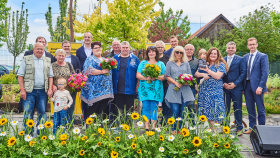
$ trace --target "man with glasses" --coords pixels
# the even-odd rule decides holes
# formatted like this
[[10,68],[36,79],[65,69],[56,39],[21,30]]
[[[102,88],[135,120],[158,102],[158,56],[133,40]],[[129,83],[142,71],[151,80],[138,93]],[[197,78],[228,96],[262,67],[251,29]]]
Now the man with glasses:
[[112,48],[113,48],[112,52],[106,55],[106,58],[110,57],[111,58],[115,56],[116,55],[120,54],[121,52],[121,48],[120,41],[116,40],[115,39],[112,43]]
[[178,40],[177,36],[173,35],[170,37],[170,40],[171,48],[163,53],[166,54],[169,58],[173,50],[177,45],[178,47]]

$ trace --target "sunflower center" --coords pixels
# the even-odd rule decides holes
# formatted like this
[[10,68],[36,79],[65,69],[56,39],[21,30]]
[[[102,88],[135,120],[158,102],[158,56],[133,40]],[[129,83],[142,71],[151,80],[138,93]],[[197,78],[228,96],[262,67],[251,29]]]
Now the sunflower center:
[[195,142],[194,140],[195,144],[199,144],[199,140],[195,140]]

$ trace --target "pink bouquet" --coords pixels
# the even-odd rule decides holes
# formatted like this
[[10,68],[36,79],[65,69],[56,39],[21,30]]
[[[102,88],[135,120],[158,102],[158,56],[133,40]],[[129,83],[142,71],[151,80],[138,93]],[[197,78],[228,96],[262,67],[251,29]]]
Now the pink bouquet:
[[[105,69],[112,70],[110,69],[117,68],[117,63],[116,59],[112,58],[105,58],[100,64],[100,68],[101,66],[102,70]],[[110,74],[106,73],[104,75],[108,76]]]
[[[183,85],[186,83],[188,83],[189,86],[193,86],[191,85],[196,84],[196,78],[193,77],[192,74],[180,74],[180,76],[175,78],[177,82],[178,82]],[[174,90],[179,91],[179,88],[177,87],[175,87]]]
[[84,75],[81,73],[76,73],[78,74],[74,74],[70,75],[70,78],[68,80],[68,84],[70,88],[71,93],[72,92],[76,90],[76,91],[80,91],[81,89],[85,87],[86,82],[88,78],[85,73],[85,75]]

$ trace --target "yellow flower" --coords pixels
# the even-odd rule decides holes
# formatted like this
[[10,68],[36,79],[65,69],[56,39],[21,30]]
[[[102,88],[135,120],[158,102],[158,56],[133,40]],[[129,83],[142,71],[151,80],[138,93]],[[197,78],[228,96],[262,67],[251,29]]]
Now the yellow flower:
[[219,147],[219,144],[218,143],[214,143],[213,145],[215,148]]
[[153,131],[146,131],[146,133],[148,136],[152,136],[156,133]]
[[226,148],[230,148],[230,144],[228,143],[227,143],[223,146]]
[[199,118],[200,121],[203,122],[207,121],[207,117],[205,115],[201,115]]
[[30,141],[29,144],[30,146],[34,146],[36,142],[34,141]]
[[225,134],[229,134],[230,133],[230,129],[227,125],[226,128],[224,125],[223,130],[223,131]]
[[98,133],[102,135],[102,137],[105,133],[105,132],[104,128],[98,128]]
[[66,145],[66,141],[62,141],[61,144],[62,145]]
[[142,116],[144,121],[147,122],[149,122],[148,118],[144,115]]
[[170,126],[171,125],[175,123],[175,119],[173,118],[168,118],[167,122]]
[[80,156],[81,156],[85,155],[85,151],[83,150],[80,151]]
[[144,67],[147,68],[151,65],[148,64]]
[[89,125],[93,123],[93,118],[90,117],[86,119],[86,123]]
[[114,158],[118,158],[118,152],[112,151],[111,153],[111,157]]
[[46,140],[47,138],[47,136],[42,136],[41,138],[42,140]]
[[82,139],[84,141],[88,139],[88,137],[87,136],[83,136]]
[[46,121],[44,125],[45,125],[46,128],[49,128],[53,126],[53,123],[50,121]]
[[101,142],[98,142],[97,145],[100,146],[101,146]]
[[181,152],[184,154],[190,153],[189,152],[189,150],[187,149],[185,149]]
[[134,149],[138,146],[137,145],[133,143],[131,146],[133,150]]
[[63,141],[67,140],[67,135],[65,134],[61,134],[60,136],[60,140]]
[[154,65],[155,64],[150,64],[150,68],[151,66],[153,69]]
[[21,131],[20,133],[19,131],[19,136],[23,136],[25,133],[25,131]]
[[164,141],[164,136],[160,135],[160,140],[163,141]]
[[131,115],[131,117],[134,121],[135,120],[139,119],[139,114],[138,113],[134,113],[134,111]]
[[122,124],[124,125],[122,126],[125,131],[128,131],[130,127],[126,124]]
[[185,128],[183,128],[181,132],[182,132],[183,137],[189,136],[189,130]]
[[138,150],[137,151],[138,154],[142,153],[142,150],[140,149]]
[[198,138],[200,137],[194,137],[193,142],[192,140],[192,144],[195,146],[193,147],[197,147],[201,145],[202,143],[201,139]]
[[121,138],[120,137],[116,137],[116,142],[120,142]]
[[1,126],[5,125],[8,121],[7,118],[3,118],[1,119],[0,120],[0,126]]
[[34,121],[31,119],[29,119],[26,123],[27,126],[31,128],[35,125]]
[[11,146],[15,144],[16,142],[16,138],[14,137],[10,137],[12,138],[9,138],[8,142],[8,146]]

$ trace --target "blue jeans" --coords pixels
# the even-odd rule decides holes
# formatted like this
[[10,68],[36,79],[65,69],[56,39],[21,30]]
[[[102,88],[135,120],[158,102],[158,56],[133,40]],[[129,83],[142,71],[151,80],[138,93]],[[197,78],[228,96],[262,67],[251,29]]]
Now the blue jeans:
[[[66,127],[67,121],[67,111],[69,110],[65,110],[61,109],[63,110],[54,113],[54,117],[53,124],[54,122],[53,130],[53,134],[55,134],[57,130],[57,128],[61,125],[65,127]],[[64,130],[65,132],[65,129]]]
[[[34,90],[30,93],[27,93],[26,100],[23,100],[23,104],[24,118],[23,123],[24,121],[24,125],[26,128],[26,121],[29,119],[33,119],[33,116],[35,107],[35,105],[38,113],[38,116],[37,125],[43,123],[47,120],[46,110],[48,99],[47,92],[46,94],[45,89],[32,89]],[[36,106],[35,104],[36,102]]]
[[152,120],[156,120],[158,119],[157,114],[158,116],[158,101],[150,100],[144,100],[146,101],[142,101],[142,115],[145,115],[150,121],[150,119]]
[[73,115],[74,117],[75,104],[77,92],[73,92],[71,95],[71,96],[73,100],[73,102],[70,108],[68,108],[68,122],[71,123],[74,118]]

